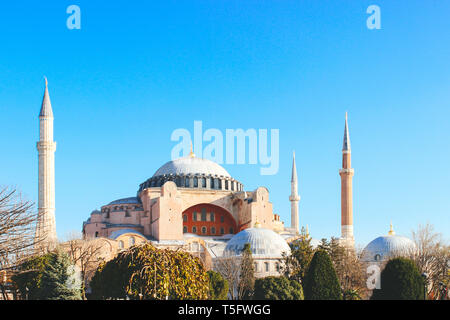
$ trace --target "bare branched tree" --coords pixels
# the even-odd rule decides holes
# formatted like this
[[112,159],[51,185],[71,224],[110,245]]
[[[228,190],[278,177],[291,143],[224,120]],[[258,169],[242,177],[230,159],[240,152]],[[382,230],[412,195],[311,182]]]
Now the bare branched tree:
[[22,259],[34,253],[34,248],[36,244],[35,239],[35,229],[37,221],[37,213],[33,211],[34,204],[29,201],[23,200],[17,190],[6,187],[0,190],[0,269],[4,269],[13,268]]
[[8,279],[16,267],[24,260],[35,254],[36,241],[35,236],[35,229],[38,218],[37,214],[34,210],[34,203],[23,199],[19,192],[13,188],[3,187],[0,191],[0,272],[1,276],[0,283],[0,288],[3,299],[8,299],[7,289]]
[[241,258],[238,256],[231,255],[215,259],[214,263],[214,267],[215,271],[219,272],[228,282],[229,286],[229,296],[231,300],[236,300],[241,298],[239,293],[243,294],[241,293],[240,286]]
[[73,233],[68,236],[68,240],[60,245],[66,253],[67,252],[72,261],[80,270],[83,281],[83,288],[86,288],[99,265],[104,261],[111,259],[114,251],[109,242],[102,238],[82,239],[80,234]]
[[450,262],[450,246],[445,243],[440,233],[434,232],[434,227],[429,224],[424,225],[419,225],[417,230],[412,232],[412,238],[416,246],[416,250],[408,255],[416,264],[422,274],[427,273],[428,289],[428,296],[433,299],[439,299],[440,297],[442,285],[449,286],[450,282],[449,268]]

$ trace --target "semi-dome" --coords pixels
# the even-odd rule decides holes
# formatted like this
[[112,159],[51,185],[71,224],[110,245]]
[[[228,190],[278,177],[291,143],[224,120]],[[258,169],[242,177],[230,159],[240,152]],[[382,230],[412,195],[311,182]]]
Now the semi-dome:
[[229,173],[220,165],[210,160],[196,157],[194,156],[189,156],[173,160],[168,162],[158,169],[153,176],[154,177],[166,175],[192,175],[199,174],[199,175],[231,177]]
[[252,253],[255,258],[281,258],[283,253],[290,254],[291,250],[287,243],[280,235],[269,229],[256,227],[246,229],[240,232],[231,238],[227,244],[224,251],[224,256],[233,255],[241,255],[244,247],[246,243],[249,243]]
[[366,262],[375,262],[388,260],[390,257],[397,256],[406,255],[414,251],[416,247],[413,241],[407,237],[396,235],[392,228],[392,224],[388,235],[378,237],[369,243],[364,249],[362,253],[362,260]]

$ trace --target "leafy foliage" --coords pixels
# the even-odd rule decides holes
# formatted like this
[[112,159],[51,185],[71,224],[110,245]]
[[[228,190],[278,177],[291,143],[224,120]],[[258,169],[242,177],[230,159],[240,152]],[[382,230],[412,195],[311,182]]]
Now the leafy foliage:
[[371,298],[373,300],[419,300],[424,299],[424,281],[417,267],[411,259],[401,258],[390,259],[381,273],[381,289],[375,289]]
[[306,300],[342,300],[342,294],[340,285],[336,273],[329,255],[323,250],[318,250],[314,255],[306,272],[303,283],[303,287]]
[[209,298],[213,300],[225,300],[227,299],[228,287],[228,282],[227,280],[223,278],[221,274],[212,270],[211,270],[207,272],[209,279]]
[[139,246],[134,246],[123,252],[108,262],[101,265],[97,270],[90,284],[92,291],[92,298],[97,299],[123,299],[127,297],[131,299],[173,299],[177,300],[190,299],[208,299],[209,285],[208,276],[200,260],[186,252],[167,249],[161,250],[147,243]]
[[255,287],[254,300],[302,300],[304,299],[302,287],[299,282],[295,280],[291,280],[283,276],[276,277],[272,276],[263,278],[256,279],[255,283]]
[[23,298],[31,300],[76,300],[81,299],[81,293],[72,264],[69,257],[64,252],[56,251],[29,259],[19,266],[16,274],[12,276],[12,280]]
[[302,227],[302,231],[299,239],[293,241],[289,244],[291,249],[291,255],[284,255],[282,259],[282,265],[284,275],[290,279],[296,280],[302,283],[306,271],[309,264],[314,254],[314,250],[311,244],[311,239],[304,229]]

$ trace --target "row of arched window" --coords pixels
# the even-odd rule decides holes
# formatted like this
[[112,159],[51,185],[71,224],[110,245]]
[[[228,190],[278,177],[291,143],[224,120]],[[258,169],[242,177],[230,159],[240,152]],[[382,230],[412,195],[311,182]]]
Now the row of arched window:
[[[135,245],[136,241],[134,237],[129,237],[128,240],[128,246],[130,247],[134,245]],[[124,249],[124,242],[123,240],[119,240],[118,245],[119,249]]]
[[193,176],[195,177],[185,176],[170,176],[163,176],[152,178],[148,180],[142,184],[139,191],[149,187],[159,187],[163,186],[165,182],[170,181],[174,181],[177,187],[184,188],[207,188],[207,180],[209,180],[209,189],[221,190],[238,191],[243,191],[243,185],[235,180],[224,179],[220,178],[206,177],[201,177]]
[[260,263],[256,262],[254,262],[254,266],[255,272],[269,272],[273,271],[280,272],[280,266],[279,262],[277,262],[273,263],[274,270],[270,270],[272,269],[271,267],[272,263],[266,261],[266,262],[261,263],[261,271],[260,268]]
[[[197,226],[193,226],[191,229],[191,233],[196,234],[200,231],[200,233],[204,235],[208,234],[208,229],[206,226],[202,226],[199,231],[197,228]],[[214,235],[218,233],[215,232],[217,232],[216,227],[212,226],[214,227],[210,227],[210,233]],[[220,227],[219,229],[219,233],[220,235],[224,235],[225,233],[225,229],[224,227]],[[187,226],[183,226],[183,233],[188,233],[189,231],[189,227]],[[228,231],[229,231],[229,234],[233,234],[235,232],[234,231],[233,227],[230,227]]]

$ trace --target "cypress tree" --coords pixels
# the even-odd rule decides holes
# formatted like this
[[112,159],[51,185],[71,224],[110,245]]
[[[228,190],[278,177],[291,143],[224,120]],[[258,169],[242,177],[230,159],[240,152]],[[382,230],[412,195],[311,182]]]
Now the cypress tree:
[[395,258],[388,261],[384,269],[381,273],[381,289],[375,289],[371,298],[371,300],[424,300],[424,281],[417,267],[412,260],[404,258]]
[[60,252],[55,252],[53,253],[49,253],[49,259],[44,268],[41,280],[41,286],[39,292],[39,299],[46,300],[81,300],[81,290],[80,288],[81,282],[77,281],[74,269],[67,254]]
[[241,299],[248,300],[253,296],[255,280],[254,272],[255,274],[254,265],[250,244],[247,242],[244,246],[242,253],[242,257],[240,271],[240,278],[239,285],[241,293],[240,295]]
[[324,250],[318,250],[314,255],[307,269],[303,283],[303,287],[305,299],[310,300],[342,300],[342,291],[336,273],[329,255]]
[[227,299],[228,289],[228,282],[227,280],[223,278],[221,274],[212,270],[208,271],[207,272],[209,279],[209,290],[210,294],[209,295],[210,299],[215,300],[225,300]]

